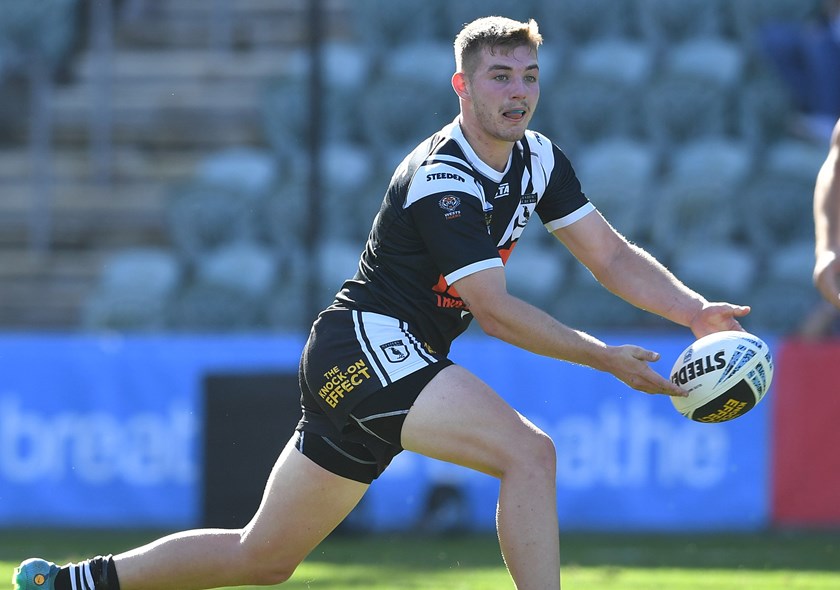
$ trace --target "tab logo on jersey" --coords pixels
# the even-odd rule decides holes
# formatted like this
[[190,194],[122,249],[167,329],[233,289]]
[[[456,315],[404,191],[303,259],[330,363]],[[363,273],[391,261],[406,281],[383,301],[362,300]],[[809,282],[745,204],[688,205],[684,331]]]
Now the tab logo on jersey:
[[497,192],[495,196],[497,198],[508,196],[510,194],[510,190],[509,183],[503,183],[498,186]]
[[396,340],[380,345],[380,347],[389,361],[393,363],[398,363],[406,360],[409,356],[409,351],[407,345],[401,340]]
[[461,202],[460,198],[454,195],[446,195],[439,200],[439,207],[446,212],[444,216],[448,220],[460,217],[461,213],[458,209]]

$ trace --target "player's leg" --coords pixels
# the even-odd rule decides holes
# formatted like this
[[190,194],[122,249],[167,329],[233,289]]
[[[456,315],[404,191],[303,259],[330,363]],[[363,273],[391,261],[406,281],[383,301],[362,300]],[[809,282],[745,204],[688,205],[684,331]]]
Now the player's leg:
[[512,408],[488,386],[464,368],[455,365],[442,370],[422,391],[405,419],[402,431],[402,444],[405,449],[488,473],[501,479],[497,516],[497,525],[501,548],[510,573],[519,590],[556,590],[559,586],[559,534],[556,507],[556,457],[553,444],[547,436]]
[[336,475],[317,465],[294,448],[290,441],[273,469],[260,507],[251,522],[241,531],[198,531],[173,536],[115,557],[122,590],[185,590],[248,584],[277,584],[288,578],[297,566],[347,515],[360,500],[368,486]]
[[[294,448],[294,438],[285,448],[272,470],[260,507],[251,522],[243,530],[204,529],[172,534],[142,547],[114,556],[120,590],[190,590],[228,586],[277,584],[288,578],[297,566],[349,513],[365,493],[368,485],[336,475],[318,465]],[[64,590],[57,583],[56,590]]]

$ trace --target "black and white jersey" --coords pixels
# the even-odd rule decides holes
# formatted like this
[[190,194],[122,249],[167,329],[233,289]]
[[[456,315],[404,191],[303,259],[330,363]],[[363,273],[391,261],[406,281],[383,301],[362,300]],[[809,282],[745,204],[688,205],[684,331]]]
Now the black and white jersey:
[[529,130],[515,146],[505,172],[498,172],[480,160],[466,140],[456,120],[423,142],[408,155],[396,169],[374,222],[355,276],[344,283],[333,306],[376,312],[403,320],[431,351],[447,355],[452,340],[467,328],[471,316],[452,285],[457,280],[484,269],[503,266],[532,215],[536,213],[549,232],[573,223],[595,209],[581,190],[580,184],[567,157],[544,136]]

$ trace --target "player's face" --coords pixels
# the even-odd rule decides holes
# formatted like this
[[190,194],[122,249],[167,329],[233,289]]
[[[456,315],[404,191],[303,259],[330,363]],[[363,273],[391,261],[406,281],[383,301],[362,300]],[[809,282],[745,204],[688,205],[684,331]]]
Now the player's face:
[[532,117],[540,95],[539,72],[536,54],[527,46],[520,46],[505,54],[498,51],[491,54],[489,50],[483,51],[477,68],[468,81],[472,110],[477,122],[485,133],[496,139],[514,143],[522,138]]

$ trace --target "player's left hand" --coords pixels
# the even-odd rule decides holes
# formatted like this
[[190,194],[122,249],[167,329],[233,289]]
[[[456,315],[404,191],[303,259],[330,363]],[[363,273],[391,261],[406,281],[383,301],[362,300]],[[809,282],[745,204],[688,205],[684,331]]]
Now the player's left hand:
[[744,331],[740,324],[736,318],[743,317],[747,315],[750,311],[750,306],[745,306],[735,305],[723,302],[707,302],[699,312],[693,318],[689,326],[696,338],[700,338],[706,335],[717,332],[731,330]]

